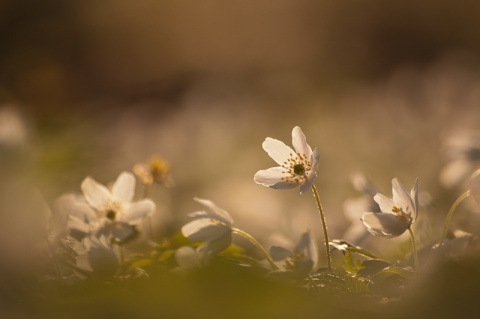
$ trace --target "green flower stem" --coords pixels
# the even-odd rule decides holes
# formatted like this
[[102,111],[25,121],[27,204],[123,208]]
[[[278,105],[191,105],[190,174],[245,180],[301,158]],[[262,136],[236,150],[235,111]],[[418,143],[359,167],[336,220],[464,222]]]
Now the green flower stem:
[[278,269],[278,268],[270,257],[267,252],[256,239],[249,234],[237,228],[231,228],[233,234],[234,233],[240,235],[247,239],[257,247],[262,253],[268,261],[272,267],[274,269]]
[[315,185],[312,185],[312,189],[317,205],[321,219],[322,222],[322,226],[324,234],[325,239],[326,253],[329,271],[333,270],[332,269],[331,263],[331,259],[329,245],[329,241],[326,223],[322,207],[320,201],[318,193],[316,188]]
[[413,254],[414,257],[415,271],[418,271],[419,269],[419,261],[418,254],[416,246],[416,242],[414,234],[410,227],[408,227],[408,231],[409,231],[411,237]]
[[466,198],[470,195],[470,191],[468,190],[459,197],[452,205],[448,213],[445,221],[441,239],[440,238],[439,245],[441,245],[442,244],[446,237],[446,236],[448,229],[449,224],[454,211],[455,211],[456,207]]

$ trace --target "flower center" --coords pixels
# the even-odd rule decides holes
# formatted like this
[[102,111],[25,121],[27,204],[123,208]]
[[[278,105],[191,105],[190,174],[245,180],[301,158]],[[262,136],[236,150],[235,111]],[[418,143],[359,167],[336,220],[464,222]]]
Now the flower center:
[[295,164],[293,168],[294,173],[298,175],[304,175],[305,173],[305,169],[303,165],[304,164]]
[[394,212],[398,218],[408,223],[410,222],[410,217],[404,212],[399,208],[395,206],[392,207],[392,212]]
[[103,209],[99,211],[100,215],[106,218],[111,221],[114,221],[119,216],[117,215],[122,213],[122,208],[121,204],[115,201],[109,200],[104,203],[103,208]]
[[115,220],[116,212],[113,210],[108,210],[106,213],[106,217],[111,220]]
[[298,184],[304,181],[309,173],[311,169],[311,162],[307,159],[306,154],[295,153],[290,153],[290,157],[284,163],[281,167],[285,169],[283,172],[286,176],[280,179],[284,181],[289,184]]

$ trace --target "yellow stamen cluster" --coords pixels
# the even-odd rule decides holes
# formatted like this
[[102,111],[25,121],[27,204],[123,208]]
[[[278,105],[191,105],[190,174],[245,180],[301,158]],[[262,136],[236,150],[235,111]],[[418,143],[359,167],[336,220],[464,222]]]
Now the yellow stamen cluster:
[[138,176],[144,185],[152,185],[154,182],[163,184],[169,188],[174,186],[174,181],[170,175],[170,171],[169,166],[166,161],[159,157],[155,156],[150,160],[148,164],[136,164],[133,168],[134,174]]
[[104,217],[112,221],[118,219],[118,215],[123,213],[121,204],[115,201],[109,200],[104,203],[102,209],[99,210],[98,213],[101,217]]
[[286,170],[282,172],[288,176],[280,178],[288,184],[298,184],[302,181],[305,180],[311,170],[311,163],[309,159],[307,159],[306,154],[295,153],[297,154],[290,153],[290,157],[280,166]]
[[410,216],[406,214],[403,210],[395,206],[393,206],[392,211],[398,218],[404,221],[409,223],[411,220]]

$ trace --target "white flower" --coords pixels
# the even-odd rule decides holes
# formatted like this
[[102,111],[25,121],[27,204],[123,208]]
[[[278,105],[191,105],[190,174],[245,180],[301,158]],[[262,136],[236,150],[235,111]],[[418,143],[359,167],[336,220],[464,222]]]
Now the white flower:
[[76,265],[81,269],[96,277],[110,277],[114,275],[120,265],[120,259],[111,242],[103,235],[99,237],[91,236],[85,238],[79,246],[78,244],[75,248],[78,254]]
[[454,131],[450,136],[448,136],[443,143],[446,155],[448,156],[448,163],[441,169],[439,178],[442,185],[448,188],[451,188],[458,185],[467,180],[469,175],[477,168],[479,167],[480,161],[480,133],[478,132],[465,130]]
[[181,269],[188,270],[199,268],[201,267],[204,261],[203,254],[196,249],[192,247],[188,246],[182,246],[176,250],[174,255],[176,263]]
[[212,212],[200,211],[189,214],[188,216],[197,218],[182,227],[182,234],[192,242],[199,241],[204,241],[204,244],[198,247],[197,251],[205,255],[205,258],[209,258],[226,249],[230,244],[232,240],[232,228],[233,220],[227,212],[215,205],[212,201],[198,198],[193,199],[211,210]]
[[478,204],[480,207],[480,169],[478,169],[471,175],[470,182],[470,194],[473,198],[477,205]]
[[397,178],[392,179],[392,186],[393,200],[379,193],[374,196],[374,199],[379,205],[381,212],[377,213],[369,212],[364,213],[362,217],[363,222],[371,234],[387,238],[397,237],[404,233],[415,221],[417,217],[418,207],[418,177],[416,180],[414,187],[411,189],[410,194],[404,189]]
[[351,176],[351,180],[354,187],[357,191],[362,192],[362,195],[358,197],[346,199],[343,204],[343,209],[345,217],[351,222],[350,226],[344,231],[343,238],[346,240],[360,245],[369,235],[369,233],[360,221],[361,217],[364,212],[379,212],[380,208],[373,198],[377,192],[376,188],[368,178],[363,173],[357,173]]
[[301,235],[299,242],[295,245],[288,240],[282,240],[283,242],[282,246],[276,245],[271,246],[269,250],[270,255],[275,262],[282,262],[283,269],[272,272],[272,274],[279,274],[287,272],[294,278],[303,278],[312,272],[317,267],[318,261],[318,251],[314,239],[308,230]]
[[71,212],[69,224],[70,228],[77,232],[86,234],[91,233],[98,235],[112,236],[117,240],[122,241],[133,235],[135,230],[133,226],[140,222],[144,218],[151,215],[155,212],[155,205],[153,201],[149,199],[144,199],[136,202],[132,202],[135,188],[135,178],[132,173],[122,172],[112,186],[111,190],[100,184],[90,177],[85,178],[81,185],[82,190],[84,195],[84,199],[77,200]]
[[278,163],[280,166],[258,171],[254,177],[254,181],[259,184],[276,189],[289,189],[300,185],[300,193],[303,193],[311,187],[316,177],[316,172],[319,160],[319,155],[316,148],[313,152],[310,146],[307,144],[305,136],[300,127],[296,126],[292,132],[292,144],[295,150],[278,140],[267,137],[262,145],[264,149],[274,161]]

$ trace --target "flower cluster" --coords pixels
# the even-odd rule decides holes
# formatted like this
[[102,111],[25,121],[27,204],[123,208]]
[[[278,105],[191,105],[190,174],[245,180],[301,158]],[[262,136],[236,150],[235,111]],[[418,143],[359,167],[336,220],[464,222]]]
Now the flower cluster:
[[[298,187],[301,194],[311,190],[320,217],[318,221],[324,234],[321,241],[315,234],[316,225],[308,225],[307,229],[299,228],[294,217],[289,228],[297,231],[286,238],[276,231],[271,237],[268,249],[250,234],[234,225],[234,218],[240,212],[229,209],[231,214],[208,199],[196,197],[192,199],[203,208],[187,214],[191,219],[180,227],[172,229],[159,240],[149,222],[159,202],[154,201],[152,187],[155,182],[168,186],[162,191],[169,192],[174,183],[166,162],[157,157],[148,164],[136,164],[132,172],[123,171],[110,186],[103,185],[91,177],[86,177],[80,184],[81,193],[62,194],[55,202],[51,210],[40,200],[45,216],[45,242],[43,248],[51,259],[49,278],[55,278],[63,284],[73,284],[80,279],[111,283],[162,274],[184,278],[201,274],[220,265],[236,273],[247,273],[264,277],[271,281],[298,285],[321,295],[368,294],[371,299],[391,300],[391,286],[408,287],[414,274],[420,274],[434,264],[449,258],[463,258],[474,252],[480,253],[477,236],[449,226],[453,213],[463,200],[471,196],[480,206],[480,169],[471,174],[469,188],[453,204],[446,216],[442,236],[428,242],[416,239],[415,234],[418,230],[419,212],[426,207],[419,200],[419,178],[410,190],[405,189],[398,178],[392,178],[392,198],[388,197],[377,191],[377,187],[362,174],[356,174],[352,180],[354,187],[362,193],[362,197],[346,199],[343,206],[349,224],[343,238],[330,240],[324,212],[315,182],[319,163],[319,154],[317,148],[312,149],[299,126],[292,129],[292,148],[277,139],[267,137],[262,144],[263,148],[279,166],[259,171],[254,175],[254,183],[274,189],[292,189]],[[411,242],[408,253],[394,261],[382,258],[360,246],[368,238],[373,241],[375,237],[396,238],[401,242],[408,231]],[[143,197],[136,198],[136,185],[137,177],[143,187]],[[420,219],[426,219],[429,215],[421,213]],[[421,246],[421,254],[418,253],[417,245]],[[381,287],[389,287],[384,293]],[[384,242],[393,245],[396,241]]]

